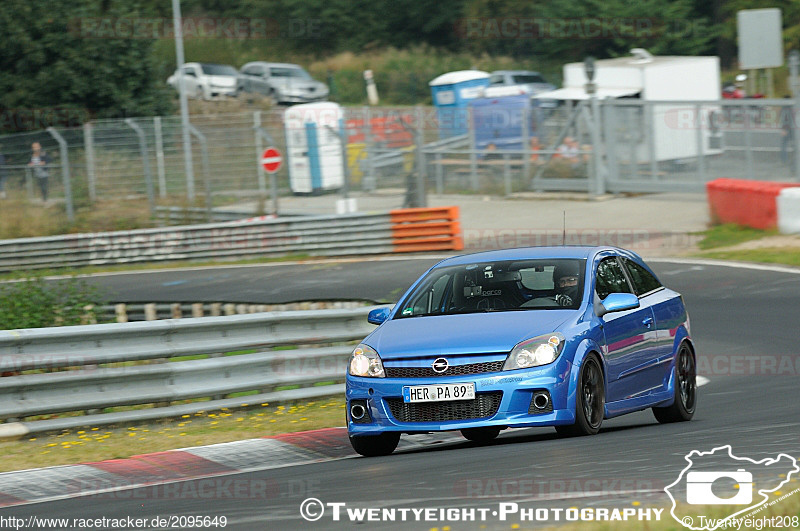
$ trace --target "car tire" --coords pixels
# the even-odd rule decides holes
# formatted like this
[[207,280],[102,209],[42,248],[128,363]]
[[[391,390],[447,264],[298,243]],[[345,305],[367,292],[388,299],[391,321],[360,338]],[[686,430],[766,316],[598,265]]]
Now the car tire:
[[696,374],[696,363],[690,347],[684,343],[680,348],[677,355],[674,369],[675,391],[674,401],[672,405],[665,407],[652,407],[654,415],[658,423],[667,423],[687,421],[691,420],[695,412],[697,397]]
[[561,436],[575,436],[594,435],[599,431],[604,417],[605,401],[605,389],[602,369],[596,356],[592,354],[587,357],[582,364],[578,381],[578,390],[576,400],[576,422],[571,425],[560,425],[554,427]]
[[501,430],[499,427],[480,427],[476,428],[469,428],[460,430],[463,437],[470,441],[481,444],[489,443],[497,437]]
[[400,432],[386,432],[378,435],[352,436],[349,437],[351,445],[356,452],[361,455],[367,457],[383,456],[391,454],[396,448],[399,442],[400,436]]

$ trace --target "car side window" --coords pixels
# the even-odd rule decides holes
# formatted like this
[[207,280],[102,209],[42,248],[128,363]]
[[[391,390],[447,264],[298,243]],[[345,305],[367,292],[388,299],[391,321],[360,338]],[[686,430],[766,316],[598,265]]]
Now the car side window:
[[595,287],[597,294],[601,300],[605,299],[610,293],[632,293],[622,268],[616,258],[612,257],[601,261],[597,268],[596,277],[596,283]]
[[658,280],[648,271],[643,267],[631,260],[627,259],[623,259],[637,295],[649,293],[658,289],[662,286]]
[[194,71],[193,67],[184,67],[183,70],[183,74],[186,76],[191,76],[196,77],[195,71]]

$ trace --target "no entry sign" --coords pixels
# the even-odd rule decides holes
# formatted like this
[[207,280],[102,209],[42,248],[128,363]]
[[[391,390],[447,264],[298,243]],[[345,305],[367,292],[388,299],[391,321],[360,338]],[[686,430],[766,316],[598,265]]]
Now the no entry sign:
[[267,173],[274,173],[278,171],[282,162],[282,157],[280,151],[273,147],[268,147],[263,153],[261,159],[261,163]]

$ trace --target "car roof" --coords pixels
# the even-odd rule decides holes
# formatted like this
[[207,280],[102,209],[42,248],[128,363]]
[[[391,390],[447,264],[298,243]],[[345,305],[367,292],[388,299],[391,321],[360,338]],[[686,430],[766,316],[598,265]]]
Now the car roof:
[[493,74],[528,74],[541,75],[539,71],[523,70],[497,70],[490,73]]
[[441,267],[455,265],[463,265],[478,262],[487,262],[507,260],[548,259],[552,258],[561,259],[588,259],[602,252],[607,252],[633,258],[640,262],[641,258],[635,253],[617,247],[597,246],[554,246],[526,247],[479,252],[452,257],[439,262],[435,267]]
[[301,65],[289,63],[281,63],[261,61],[254,61],[244,64],[242,68],[249,66],[255,65],[259,65],[271,67],[278,67],[297,68],[302,69]]

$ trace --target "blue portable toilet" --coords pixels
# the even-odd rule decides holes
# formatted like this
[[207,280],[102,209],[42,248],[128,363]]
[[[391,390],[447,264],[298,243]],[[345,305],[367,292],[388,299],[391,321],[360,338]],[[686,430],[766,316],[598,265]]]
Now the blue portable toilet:
[[[502,95],[494,97],[481,97],[470,101],[468,105],[471,110],[475,129],[475,142],[474,149],[484,149],[493,142],[498,150],[518,150],[523,149],[523,140],[526,135],[525,127],[527,127],[527,137],[537,136],[538,101],[531,99],[529,94],[520,94]],[[526,114],[529,120],[527,126],[524,122]],[[486,92],[491,94],[491,90]]]
[[480,96],[489,84],[489,74],[483,71],[473,70],[464,70],[451,72],[441,75],[429,82],[431,88],[433,103],[437,110],[437,115],[439,123],[439,137],[444,138],[466,134],[468,129],[467,108],[468,102]]

